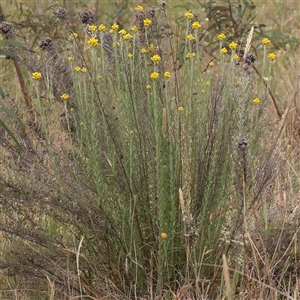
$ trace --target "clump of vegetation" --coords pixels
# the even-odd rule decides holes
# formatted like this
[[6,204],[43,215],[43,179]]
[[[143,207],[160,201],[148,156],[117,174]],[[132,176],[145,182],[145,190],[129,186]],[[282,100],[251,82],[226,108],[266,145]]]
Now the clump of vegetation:
[[[117,21],[110,25],[99,22],[90,10],[80,11],[79,18],[83,27],[75,27],[66,7],[53,7],[54,15],[60,23],[60,44],[48,36],[41,37],[34,52],[25,47],[12,49],[13,61],[28,71],[25,80],[30,83],[29,98],[21,85],[26,102],[17,104],[12,101],[7,108],[16,111],[28,128],[25,136],[24,129],[10,123],[22,149],[10,140],[11,131],[0,136],[2,156],[0,177],[1,233],[1,288],[5,297],[16,295],[30,299],[70,299],[74,298],[89,299],[233,299],[295,299],[299,293],[299,221],[297,201],[299,194],[298,165],[293,163],[299,154],[290,147],[295,143],[295,123],[292,118],[297,117],[296,90],[286,103],[280,102],[274,90],[278,53],[270,47],[272,40],[263,35],[262,26],[251,24],[254,6],[245,0],[243,5],[216,6],[207,4],[206,10],[198,9],[183,12],[176,28],[163,1],[159,7],[146,8],[136,5],[131,27],[123,28]],[[12,23],[3,21],[0,28],[7,39],[16,39]],[[205,16],[210,23],[204,24]]]

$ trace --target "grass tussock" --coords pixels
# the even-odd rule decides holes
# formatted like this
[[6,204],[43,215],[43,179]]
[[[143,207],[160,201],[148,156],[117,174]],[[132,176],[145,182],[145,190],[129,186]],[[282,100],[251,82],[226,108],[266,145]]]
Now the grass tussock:
[[[17,147],[5,127],[1,128],[0,200],[1,210],[0,226],[1,234],[0,287],[3,297],[22,299],[295,299],[299,296],[299,172],[298,157],[299,82],[286,81],[286,89],[294,88],[283,103],[277,95],[277,72],[291,62],[287,59],[278,63],[279,53],[269,47],[274,42],[264,35],[262,28],[253,26],[243,18],[251,15],[255,7],[243,4],[243,12],[228,2],[230,14],[224,15],[219,30],[215,26],[220,13],[215,7],[183,12],[176,25],[171,19],[165,2],[158,7],[146,8],[135,6],[131,25],[124,29],[117,21],[110,26],[99,22],[90,10],[81,11],[75,21],[64,7],[53,7],[55,21],[61,30],[57,41],[48,36],[41,37],[35,44],[34,51],[16,44],[17,36],[11,23],[3,20],[0,27],[2,35],[11,41],[9,64],[13,63],[27,71],[19,77],[26,102],[12,97],[4,105],[19,115],[28,128],[5,119],[22,147]],[[227,31],[226,23],[237,20],[233,31]],[[297,47],[296,42],[290,37],[291,47]]]

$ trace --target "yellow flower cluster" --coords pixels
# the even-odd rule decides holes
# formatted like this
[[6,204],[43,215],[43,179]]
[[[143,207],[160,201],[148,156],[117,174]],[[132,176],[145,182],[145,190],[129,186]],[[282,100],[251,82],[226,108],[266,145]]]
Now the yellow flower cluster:
[[112,34],[113,33],[119,29],[119,25],[117,24],[113,24],[110,29],[109,32],[110,33]]
[[69,56],[68,59],[70,61],[74,61],[74,57],[73,56]]
[[170,71],[169,73],[168,71],[164,73],[164,78],[170,78],[171,76]]
[[154,51],[154,45],[152,42],[149,47],[149,52],[153,53]]
[[106,27],[105,25],[101,24],[100,24],[98,28],[99,31],[105,31]]
[[148,85],[147,84],[146,89],[151,89],[151,87],[152,86]]
[[229,48],[233,50],[235,50],[237,47],[237,43],[233,42],[232,41],[229,45]]
[[89,25],[89,30],[92,31],[96,31],[97,30],[97,26],[93,25]]
[[259,98],[255,98],[253,101],[254,104],[259,104],[260,102]]
[[63,96],[62,94],[60,98],[64,100],[68,100],[69,99],[69,95],[67,94],[63,94]]
[[270,44],[271,41],[267,38],[263,38],[265,39],[262,39],[262,44],[264,45],[266,45]]
[[276,54],[275,53],[272,53],[268,54],[268,56],[269,60],[274,61],[276,58]]
[[135,10],[138,11],[142,11],[143,9],[143,7],[139,5],[140,6],[135,7]]
[[218,35],[218,39],[221,41],[223,41],[225,38],[226,40],[226,38],[225,34],[222,33]]
[[209,66],[212,67],[214,66],[214,62],[212,60],[210,63],[209,61]]
[[133,54],[132,53],[128,53],[128,58],[134,57],[133,56]]
[[99,45],[98,39],[97,39],[93,37],[94,38],[90,38],[88,41],[88,43],[91,47],[95,47]]
[[167,239],[168,236],[167,233],[163,232],[161,234],[161,238],[163,239]]
[[158,79],[159,77],[159,73],[158,72],[154,72],[150,74],[150,78],[154,80]]
[[190,34],[186,37],[191,41],[195,40],[195,37],[191,34]]
[[202,25],[198,22],[194,22],[192,25],[192,29],[199,29],[201,26]]
[[129,40],[133,38],[133,36],[129,33],[128,33],[124,35],[123,38],[125,40]]
[[190,59],[191,57],[195,57],[196,54],[194,52],[192,53],[187,53],[186,55],[186,59]]
[[181,106],[179,106],[178,109],[179,111],[183,111],[185,109]]
[[226,54],[228,51],[224,46],[221,50],[222,55],[223,54]]
[[37,80],[41,79],[42,78],[42,74],[39,72],[36,72],[32,73],[32,79]]
[[147,49],[143,48],[141,50],[142,55],[143,54],[147,53]]
[[153,62],[158,62],[156,63],[160,62],[161,58],[159,55],[155,55],[150,58]]
[[186,12],[184,16],[189,19],[191,19],[195,16],[190,12],[187,12],[187,14]]
[[145,24],[143,25],[147,27],[151,25],[152,21],[150,19],[146,18],[143,22]]
[[119,31],[119,34],[124,35],[126,35],[127,31],[126,33],[126,30],[123,29]]
[[78,34],[76,33],[72,33],[69,35],[69,39],[74,39],[78,37]]
[[137,26],[134,26],[130,29],[134,32],[137,32],[138,30]]

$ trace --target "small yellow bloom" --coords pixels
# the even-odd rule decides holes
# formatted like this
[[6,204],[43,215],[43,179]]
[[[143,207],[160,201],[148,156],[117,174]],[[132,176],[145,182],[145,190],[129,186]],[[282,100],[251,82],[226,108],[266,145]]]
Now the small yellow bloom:
[[73,106],[71,109],[70,107],[70,111],[73,112],[74,110]]
[[221,41],[223,41],[225,38],[226,40],[226,38],[225,34],[222,33],[218,35],[218,39]]
[[92,47],[95,47],[99,45],[98,39],[97,39],[93,37],[88,40],[88,44]]
[[254,104],[259,104],[260,102],[259,98],[255,98],[253,101]]
[[133,38],[133,36],[129,33],[128,33],[124,35],[123,38],[125,40],[129,40]]
[[142,48],[141,51],[141,53],[145,54],[146,52],[147,54],[147,50],[144,48]]
[[191,34],[190,34],[186,37],[191,41],[195,40],[195,37]]
[[210,82],[206,81],[208,82],[204,83],[208,86],[210,85]]
[[151,87],[152,86],[148,85],[147,84],[146,89],[151,89]]
[[98,79],[102,79],[102,76],[100,75],[97,76]]
[[105,31],[106,27],[105,25],[101,24],[100,24],[98,28],[99,31]]
[[236,61],[239,57],[235,52],[234,56],[233,56]]
[[198,22],[194,22],[192,25],[192,29],[199,29],[201,26],[202,25]]
[[134,26],[130,29],[134,32],[137,32],[138,30],[137,26]]
[[138,11],[142,11],[143,9],[143,7],[139,5],[140,6],[135,7],[135,10]]
[[154,56],[150,58],[153,62],[160,62],[161,58],[159,55],[154,55]]
[[214,62],[212,60],[210,63],[209,61],[209,66],[212,67],[214,66]]
[[81,70],[82,73],[86,73],[87,71],[88,70],[84,67],[82,67]]
[[153,53],[155,48],[154,49],[154,45],[152,42],[149,47],[149,52]]
[[76,33],[72,33],[69,35],[69,39],[74,39],[78,37],[78,34]]
[[80,126],[83,126],[85,124],[82,122],[80,122]]
[[233,50],[235,50],[237,47],[237,43],[233,42],[232,41],[229,45],[229,48]]
[[145,24],[143,25],[147,27],[151,25],[152,21],[150,19],[146,18],[143,22]]
[[76,66],[75,69],[75,71],[79,72],[80,70],[81,72],[81,68],[78,66]]
[[114,42],[113,45],[113,47],[119,47],[120,45],[120,43],[118,42]]
[[161,238],[163,239],[167,239],[168,236],[167,233],[163,232],[161,234]]
[[164,78],[170,78],[171,76],[170,71],[169,73],[168,71],[164,73]]
[[74,61],[74,57],[73,56],[69,56],[68,59],[70,61]]
[[97,26],[93,25],[89,25],[89,27],[88,27],[90,31],[96,31],[97,30]]
[[68,100],[69,99],[69,95],[67,94],[63,94],[63,96],[62,94],[60,98],[64,100]]
[[39,72],[36,72],[32,73],[32,79],[37,80],[41,79],[42,78],[42,74]]
[[134,57],[133,56],[133,54],[132,53],[128,53],[128,58]]
[[205,90],[203,89],[202,88],[201,93],[205,93]]
[[126,30],[123,29],[119,31],[119,34],[124,35],[127,33]]
[[274,53],[270,53],[269,55],[268,53],[268,58],[272,61],[274,61],[276,58],[276,54]]
[[183,111],[185,109],[181,106],[179,106],[178,109],[178,111]]
[[157,72],[153,72],[152,74],[151,72],[150,78],[154,80],[158,79],[159,75],[159,73]]
[[262,39],[262,44],[264,45],[266,45],[270,44],[271,41],[267,38],[263,38],[265,39]]
[[119,29],[119,25],[117,24],[113,24],[111,27],[112,32],[117,31]]
[[194,52],[192,53],[187,53],[186,55],[186,59],[190,59],[191,57],[195,57],[196,54]]
[[195,16],[190,12],[187,12],[187,14],[186,12],[184,16],[189,19],[191,19]]
[[224,46],[221,50],[222,55],[223,54],[226,54],[228,51]]

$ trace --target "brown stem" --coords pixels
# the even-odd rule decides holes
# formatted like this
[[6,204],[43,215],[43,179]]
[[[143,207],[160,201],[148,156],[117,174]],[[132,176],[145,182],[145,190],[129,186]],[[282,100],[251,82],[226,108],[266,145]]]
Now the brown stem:
[[282,117],[282,115],[278,107],[277,103],[273,94],[271,90],[268,86],[255,66],[253,64],[253,67],[254,69],[261,79],[263,83],[267,89],[271,98],[276,111],[279,118],[280,120]]
[[[29,113],[30,111],[31,116],[33,119],[34,121],[34,114],[32,105],[30,97],[25,85],[25,81],[21,71],[21,69],[18,63],[15,59],[14,60],[13,58],[15,67],[18,77],[22,92],[24,96]],[[4,14],[0,4],[0,22],[4,22],[5,20]],[[9,39],[8,33],[7,35],[2,32],[0,33],[6,38],[4,39]]]

